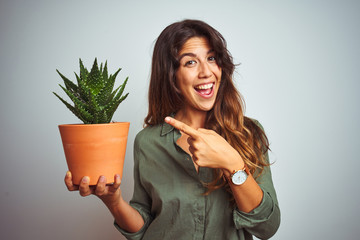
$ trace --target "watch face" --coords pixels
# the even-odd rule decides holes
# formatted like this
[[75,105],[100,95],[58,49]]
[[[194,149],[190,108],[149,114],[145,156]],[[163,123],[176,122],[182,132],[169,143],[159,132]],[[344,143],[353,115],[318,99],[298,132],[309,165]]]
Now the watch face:
[[247,174],[246,172],[241,170],[242,171],[238,171],[234,173],[232,177],[232,181],[235,185],[239,185],[243,184],[246,180],[247,178]]

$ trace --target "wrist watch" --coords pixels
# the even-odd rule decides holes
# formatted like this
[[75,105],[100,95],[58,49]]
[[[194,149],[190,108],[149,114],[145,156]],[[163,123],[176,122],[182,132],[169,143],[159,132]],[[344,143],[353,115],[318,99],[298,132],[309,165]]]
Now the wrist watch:
[[249,174],[246,167],[245,167],[241,170],[234,170],[232,174],[231,175],[231,179],[233,184],[237,185],[241,185],[246,181]]

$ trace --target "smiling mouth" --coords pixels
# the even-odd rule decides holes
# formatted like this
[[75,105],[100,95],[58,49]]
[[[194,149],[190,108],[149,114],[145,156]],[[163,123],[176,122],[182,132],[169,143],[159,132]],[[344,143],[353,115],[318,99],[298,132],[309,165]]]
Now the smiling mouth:
[[213,92],[214,83],[206,83],[208,84],[203,84],[195,86],[195,89],[200,95],[205,96],[210,96]]

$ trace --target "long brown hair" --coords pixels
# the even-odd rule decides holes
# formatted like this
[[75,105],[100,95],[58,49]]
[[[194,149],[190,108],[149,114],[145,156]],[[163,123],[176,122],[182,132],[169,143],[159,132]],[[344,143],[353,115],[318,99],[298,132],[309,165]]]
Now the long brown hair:
[[[165,117],[178,111],[184,102],[180,91],[176,85],[175,75],[179,65],[178,54],[186,41],[193,37],[205,37],[214,51],[217,63],[222,70],[222,75],[221,82],[215,103],[213,109],[208,112],[205,124],[205,128],[214,130],[228,141],[230,145],[236,149],[249,168],[252,174],[257,170],[261,173],[263,169],[267,164],[263,156],[269,148],[268,140],[264,132],[254,121],[249,118],[244,116],[244,102],[242,97],[235,87],[232,78],[235,67],[232,57],[227,48],[226,42],[222,35],[216,30],[204,22],[197,20],[184,20],[170,25],[163,30],[156,42],[154,48],[148,97],[149,105],[148,114],[145,119],[145,126],[151,126],[163,123]],[[223,179],[223,172],[216,168],[213,181],[207,184],[208,189],[208,193],[227,184]]]

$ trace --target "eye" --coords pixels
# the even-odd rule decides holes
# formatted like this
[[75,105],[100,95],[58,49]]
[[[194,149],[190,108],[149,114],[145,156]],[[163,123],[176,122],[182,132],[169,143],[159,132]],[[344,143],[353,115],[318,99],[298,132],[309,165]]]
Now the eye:
[[215,56],[210,56],[209,58],[208,56],[208,61],[211,62],[216,62],[216,60]]
[[196,61],[194,60],[189,60],[191,61],[187,61],[185,64],[185,66],[192,66],[196,64]]

